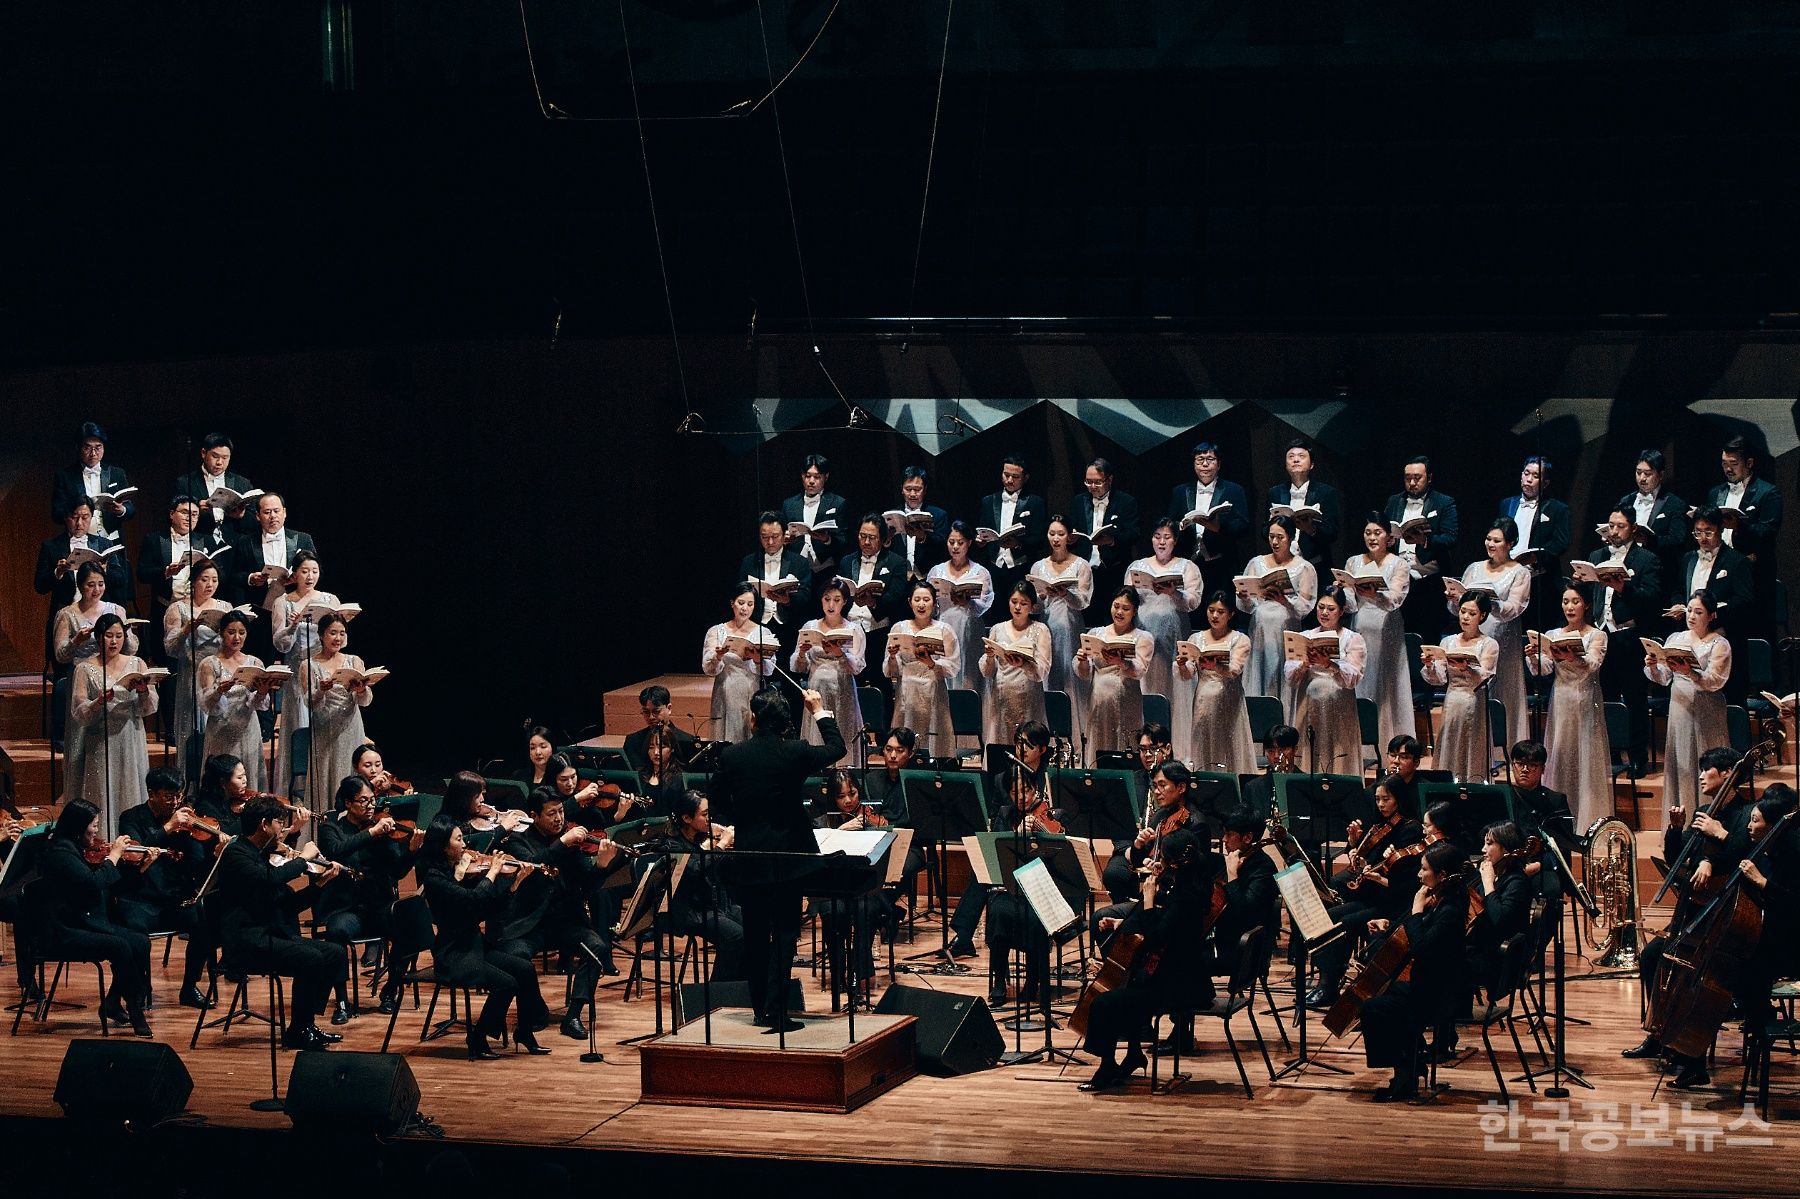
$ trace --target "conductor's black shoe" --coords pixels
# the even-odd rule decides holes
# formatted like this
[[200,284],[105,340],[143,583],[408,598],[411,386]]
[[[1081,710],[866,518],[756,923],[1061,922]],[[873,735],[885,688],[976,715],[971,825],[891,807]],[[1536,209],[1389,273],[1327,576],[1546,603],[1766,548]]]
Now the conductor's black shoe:
[[202,1010],[207,1010],[214,1006],[213,1001],[209,1000],[196,986],[190,985],[183,988],[179,995],[179,1002],[181,1006]]
[[1625,1050],[1621,1051],[1621,1057],[1629,1059],[1651,1059],[1661,1056],[1663,1049],[1660,1043],[1653,1037],[1646,1037],[1641,1043]]
[[1687,1090],[1710,1086],[1710,1076],[1703,1065],[1684,1065],[1669,1084],[1672,1089]]
[[332,1010],[331,1022],[334,1026],[347,1024],[351,1017],[350,1007],[347,1001],[338,1001]]
[[781,1032],[794,1032],[802,1030],[805,1026],[802,1022],[791,1018],[785,1018],[778,1023],[773,1019],[768,1022],[769,1026],[765,1030],[763,1035],[769,1035]]
[[566,1037],[577,1040],[585,1040],[589,1037],[588,1030],[581,1018],[580,1013],[570,1013],[561,1023],[559,1032]]
[[948,948],[950,956],[954,958],[971,958],[976,956],[977,951],[967,938],[959,935],[952,940]]

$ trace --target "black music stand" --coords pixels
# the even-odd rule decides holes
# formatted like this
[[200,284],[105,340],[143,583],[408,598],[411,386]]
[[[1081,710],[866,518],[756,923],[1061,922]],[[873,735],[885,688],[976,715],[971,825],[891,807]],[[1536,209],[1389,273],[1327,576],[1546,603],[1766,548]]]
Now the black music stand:
[[915,843],[922,839],[934,845],[933,878],[939,899],[941,916],[940,949],[907,956],[908,962],[935,957],[941,959],[931,972],[942,974],[967,974],[967,968],[954,962],[949,955],[949,915],[946,874],[946,845],[987,830],[985,789],[980,774],[957,772],[902,770],[901,784],[915,833]]
[[1458,783],[1427,783],[1419,789],[1421,808],[1428,809],[1437,801],[1451,804],[1455,819],[1455,828],[1444,830],[1459,847],[1471,855],[1481,849],[1482,831],[1488,824],[1517,819],[1513,789],[1505,785]]
[[1059,771],[1052,782],[1052,807],[1072,815],[1071,823],[1089,840],[1131,841],[1141,826],[1141,815],[1134,804],[1129,771],[1077,769]]
[[1325,862],[1324,847],[1328,842],[1345,839],[1348,823],[1354,819],[1368,819],[1375,814],[1364,790],[1364,781],[1361,776],[1322,774],[1284,774],[1275,777],[1274,787],[1277,804],[1286,817],[1286,827],[1297,842],[1313,851],[1314,861]]
[[[655,1024],[652,1032],[617,1042],[621,1046],[651,1040],[664,1034],[663,997],[664,924],[656,918],[669,896],[674,864],[669,856],[654,859],[638,880],[633,894],[613,931],[615,940],[637,937],[646,931],[651,932],[654,967],[653,995]],[[642,984],[642,953],[636,955],[633,973]],[[630,991],[628,978],[625,996],[629,998]],[[597,1021],[597,1013],[590,1011],[590,1018]]]
[[[1066,837],[1045,834],[991,833],[1000,882],[1043,928],[1053,948],[1066,943],[1084,931],[1087,921],[1079,914],[1060,928],[1049,928],[1025,897],[1016,875],[1020,867],[1033,862],[1040,863],[1071,910],[1078,913],[1090,890],[1079,861]],[[1056,1025],[1050,994],[1050,982],[1047,971],[1039,995],[1040,1023],[1031,1021],[1023,1005],[1005,1022],[1015,1030],[1015,1051],[1002,1057],[1003,1064],[1018,1065],[1040,1060],[1073,1062],[1078,1060],[1074,1052],[1055,1049],[1051,1038]],[[1028,1053],[1022,1050],[1022,1032],[1042,1029],[1044,1036],[1044,1046]],[[1015,992],[1021,982],[1026,945],[1016,946],[1017,960],[1014,967]]]
[[1205,817],[1210,828],[1214,830],[1222,830],[1225,820],[1242,805],[1240,781],[1237,774],[1203,771],[1192,773],[1187,798],[1187,806]]

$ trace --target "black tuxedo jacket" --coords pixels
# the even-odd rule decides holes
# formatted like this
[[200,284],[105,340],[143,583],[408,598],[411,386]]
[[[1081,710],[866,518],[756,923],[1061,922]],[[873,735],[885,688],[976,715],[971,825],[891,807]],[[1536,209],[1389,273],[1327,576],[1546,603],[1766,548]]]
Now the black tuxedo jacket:
[[[51,596],[50,616],[73,601],[76,591],[77,570],[68,570],[60,579],[55,576],[55,565],[70,553],[70,540],[66,534],[58,534],[41,543],[34,574],[34,588],[37,593]],[[130,566],[127,553],[121,552],[108,557],[104,564],[106,582],[105,599],[122,606],[131,604],[133,588]],[[117,544],[101,537],[88,536],[88,546],[98,552]]]
[[[1047,553],[1046,531],[1050,515],[1049,506],[1043,496],[1021,493],[1015,506],[1014,523],[1025,525],[1025,532],[1020,538],[1019,548],[1014,551],[1014,559],[1019,569],[1024,570]],[[978,526],[1005,532],[1000,523],[1002,493],[994,493],[982,498]],[[992,570],[999,548],[998,542],[976,548],[976,559]]]
[[[51,512],[52,520],[61,524],[70,508],[87,498],[81,465],[61,467],[54,476]],[[103,462],[101,466],[102,490],[113,492],[130,485],[126,474],[121,468]],[[128,497],[123,500],[124,514],[116,518],[109,513],[105,514],[106,528],[116,536],[119,525],[133,518],[136,510],[135,499]]]
[[[839,526],[824,543],[814,542],[814,551],[821,563],[828,563],[842,554],[853,538],[856,529],[846,529],[846,523],[854,518],[845,498],[830,492],[823,492],[821,496],[816,518],[819,522],[833,518]],[[797,494],[783,501],[781,512],[784,523],[804,520],[804,495]],[[796,541],[787,547],[798,552],[800,542]]]
[[[250,575],[261,571],[264,565],[261,530],[259,525],[254,533],[234,540],[230,555],[220,559],[222,578],[229,578],[235,597],[231,602],[242,603],[251,598],[248,580]],[[295,555],[302,550],[318,554],[311,535],[288,528],[284,529],[285,547],[285,565],[291,572]]]
[[[885,587],[881,600],[871,611],[875,622],[885,621],[892,622],[904,619],[909,615],[908,597],[907,566],[903,557],[896,552],[886,551],[878,555],[872,580],[884,581]],[[860,552],[853,551],[840,559],[837,573],[854,581],[860,576],[862,558]]]
[[[1140,535],[1140,512],[1136,498],[1115,488],[1111,493],[1107,509],[1107,522],[1117,526],[1113,544],[1100,546],[1101,568],[1121,569],[1137,557],[1136,550]],[[1092,531],[1094,505],[1090,494],[1085,489],[1071,499],[1067,512],[1073,523],[1073,530],[1085,533]],[[1075,556],[1091,561],[1091,544],[1083,539],[1075,545]],[[1106,598],[1096,595],[1096,602]]]
[[[813,575],[810,564],[795,550],[784,548],[781,557],[781,570],[784,575],[790,575],[798,581],[798,586],[782,613],[782,621],[788,628],[797,630],[804,621],[813,586]],[[764,556],[760,548],[742,559],[736,582],[743,582],[751,579],[762,580]],[[758,594],[752,618],[760,623],[764,620],[766,601]]]
[[[1540,499],[1535,526],[1530,535],[1530,549],[1540,552],[1548,558],[1559,561],[1570,545],[1571,537],[1569,509],[1565,503],[1554,499]],[[1522,496],[1515,495],[1502,501],[1497,515],[1516,521]],[[1521,529],[1521,540],[1526,535]]]
[[[195,470],[181,476],[175,482],[171,496],[189,496],[199,504],[200,512],[195,531],[202,535],[209,535],[222,522],[216,521],[207,498],[210,493],[199,471]],[[254,514],[254,500],[236,520],[227,515],[222,523],[222,536],[229,542],[242,535],[261,532]],[[254,489],[254,484],[247,478],[229,470],[224,474],[224,484],[241,493]]]
[[[1317,535],[1300,530],[1296,548],[1297,554],[1317,565],[1334,563],[1333,548],[1342,522],[1342,497],[1339,490],[1315,479],[1308,481],[1308,504],[1321,510]],[[1290,483],[1284,482],[1268,489],[1266,497],[1269,509],[1278,504],[1288,504],[1290,500]]]
[[[933,520],[933,529],[930,535],[921,539],[915,550],[912,566],[919,577],[924,577],[932,567],[949,559],[946,543],[950,520],[949,514],[942,508],[928,503],[921,506],[922,510],[930,514]],[[905,564],[906,560],[904,536],[889,530],[885,547]]]
[[[1665,491],[1659,496],[1651,515],[1648,527],[1651,536],[1646,546],[1669,561],[1690,544],[1686,512],[1688,505],[1679,497]],[[1623,495],[1615,506],[1635,516],[1635,490]]]
[[48,925],[47,931],[55,944],[61,932],[110,932],[113,926],[106,916],[106,892],[120,880],[120,869],[108,861],[97,867],[89,867],[75,841],[57,838],[41,857],[38,879],[34,885],[36,910],[42,913]]
[[[150,585],[154,604],[162,608],[172,601],[172,581],[165,573],[172,560],[172,533],[165,532],[147,535],[141,540],[136,572],[137,581]],[[232,575],[234,554],[228,547],[225,553],[219,554],[213,559],[219,570],[222,580],[228,580]],[[212,537],[202,538],[196,533],[189,536],[189,545],[211,551],[225,544],[215,533]]]
[[[1721,545],[1708,585],[1717,603],[1721,620],[1727,626],[1735,625],[1740,628],[1753,601],[1754,592],[1753,565],[1746,556],[1731,547]],[[1691,596],[1689,585],[1698,562],[1698,550],[1693,550],[1684,556],[1674,580],[1670,583],[1669,602],[1685,604]]]
[[[1632,574],[1621,591],[1613,593],[1612,616],[1615,626],[1635,621],[1645,628],[1664,608],[1661,560],[1653,552],[1638,546],[1634,546],[1627,551],[1624,565]],[[1595,583],[1587,586],[1591,620],[1598,626],[1608,589],[1603,584]],[[1608,560],[1610,551],[1604,547],[1591,552],[1587,561],[1596,565]]]
[[[1755,561],[1759,569],[1773,573],[1776,540],[1784,512],[1783,497],[1775,486],[1759,476],[1753,476],[1746,489],[1740,509],[1744,517],[1732,534],[1731,548]],[[1708,491],[1707,503],[1717,506],[1725,505],[1728,486],[1722,483]]]
[[[1456,500],[1433,489],[1425,494],[1422,511],[1433,529],[1426,545],[1418,548],[1416,557],[1418,562],[1441,562],[1444,556],[1455,547],[1459,532]],[[1392,524],[1400,524],[1407,499],[1403,492],[1388,497],[1383,516]]]
[[[1251,553],[1243,544],[1243,536],[1250,527],[1250,512],[1246,493],[1240,485],[1221,479],[1215,485],[1213,507],[1228,501],[1232,506],[1219,517],[1220,530],[1216,534],[1196,525],[1179,534],[1177,553],[1189,559],[1202,561],[1201,546],[1231,564],[1232,571],[1239,569]],[[1172,489],[1167,514],[1178,520],[1194,509],[1197,481],[1191,480]]]
[[826,717],[817,722],[824,744],[815,746],[799,740],[762,733],[722,751],[710,794],[715,822],[736,826],[736,849],[814,854],[817,845],[805,796],[805,779],[836,763],[846,752],[835,718]]

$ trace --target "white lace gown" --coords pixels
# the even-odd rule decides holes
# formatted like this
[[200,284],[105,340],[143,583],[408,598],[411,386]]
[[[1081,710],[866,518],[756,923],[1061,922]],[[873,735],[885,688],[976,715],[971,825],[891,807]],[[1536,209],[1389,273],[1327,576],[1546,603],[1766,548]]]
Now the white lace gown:
[[955,751],[955,739],[948,698],[948,683],[960,665],[960,645],[953,630],[943,623],[934,621],[921,630],[908,619],[892,628],[888,644],[895,645],[900,634],[935,635],[944,641],[945,653],[922,660],[915,655],[887,654],[884,660],[884,674],[895,682],[895,707],[893,727],[909,727],[918,736],[918,743],[933,757],[951,757]]
[[293,678],[283,685],[279,698],[280,714],[273,776],[268,789],[285,796],[290,775],[291,756],[289,749],[294,733],[308,726],[310,714],[306,698],[306,664],[320,648],[316,625],[309,621],[288,624],[293,612],[316,604],[339,608],[343,602],[335,594],[315,590],[302,601],[290,593],[279,597],[271,613],[273,645],[293,673]]
[[948,685],[959,689],[980,690],[981,639],[985,626],[983,619],[994,604],[995,596],[991,574],[984,566],[971,562],[961,574],[956,574],[948,561],[932,566],[927,575],[928,581],[944,580],[953,584],[982,583],[981,594],[956,602],[947,600],[940,594],[937,599],[936,620],[952,629],[960,648],[957,670]]
[[[790,662],[791,672],[803,678],[809,688],[820,692],[826,710],[833,714],[846,747],[846,757],[839,762],[860,768],[865,760],[864,725],[855,681],[866,663],[866,637],[861,627],[853,622],[847,622],[836,631],[852,633],[852,641],[844,650],[843,657],[834,657],[821,647],[796,646]],[[823,738],[815,718],[808,710],[801,721],[801,737],[810,744],[823,745]],[[801,631],[824,631],[821,618],[804,623]]]
[[1241,679],[1250,659],[1250,638],[1238,630],[1229,630],[1222,640],[1213,640],[1210,628],[1194,633],[1187,641],[1203,650],[1225,649],[1231,656],[1220,667],[1207,669],[1193,667],[1194,681],[1190,684],[1194,697],[1189,726],[1192,765],[1198,770],[1249,774],[1256,773],[1256,748],[1252,739]]
[[[123,608],[108,601],[102,601],[93,612],[84,614],[78,605],[71,604],[57,611],[53,629],[53,652],[58,663],[71,667],[71,684],[67,701],[64,737],[64,802],[84,798],[84,761],[86,726],[76,715],[77,694],[73,682],[73,668],[96,655],[99,647],[97,639],[91,636],[77,640],[77,634],[83,629],[91,629],[100,617],[110,613],[124,619],[126,614]],[[136,656],[139,646],[138,639],[128,626],[123,651],[125,655]]]
[[[1527,704],[1523,655],[1522,616],[1530,600],[1531,578],[1529,567],[1515,562],[1498,573],[1492,572],[1486,559],[1470,564],[1460,579],[1465,586],[1490,588],[1496,594],[1493,610],[1480,626],[1482,632],[1497,642],[1496,678],[1490,690],[1506,709],[1507,745],[1530,737],[1530,715]],[[1446,600],[1453,615],[1457,605]]]
[[1059,568],[1048,557],[1041,559],[1030,568],[1029,574],[1048,583],[1064,585],[1069,589],[1061,595],[1052,594],[1043,598],[1041,605],[1052,640],[1052,658],[1044,689],[1063,692],[1069,700],[1072,741],[1078,745],[1083,741],[1087,702],[1087,681],[1074,672],[1074,655],[1079,646],[1079,636],[1085,629],[1083,615],[1093,596],[1093,579],[1090,563],[1072,556]]
[[[762,680],[773,675],[776,659],[774,651],[764,657],[759,668],[744,656],[725,648],[725,640],[734,633],[730,623],[720,623],[709,628],[703,641],[702,672],[713,679],[711,702],[711,738],[733,744],[749,738],[749,708],[751,699],[762,686]],[[751,638],[757,636],[757,628],[753,626],[739,635]]]
[[1193,708],[1192,683],[1175,671],[1176,645],[1192,633],[1191,614],[1204,596],[1201,572],[1192,560],[1172,557],[1168,563],[1160,563],[1152,556],[1133,561],[1127,570],[1141,570],[1152,575],[1178,569],[1183,579],[1172,593],[1160,594],[1152,587],[1136,587],[1139,600],[1138,623],[1153,636],[1156,653],[1141,684],[1143,694],[1161,694],[1170,703],[1172,750],[1177,760],[1187,761],[1192,757],[1191,723],[1179,717]]
[[1433,768],[1450,771],[1456,782],[1481,783],[1489,782],[1490,758],[1489,732],[1485,709],[1486,688],[1480,685],[1494,676],[1499,649],[1494,639],[1484,634],[1465,642],[1459,633],[1446,637],[1439,643],[1445,650],[1474,651],[1478,660],[1474,670],[1452,669],[1444,662],[1426,660],[1420,674],[1429,684],[1446,688]]
[[[1380,566],[1384,584],[1367,595],[1345,588],[1344,596],[1352,627],[1364,638],[1368,660],[1357,686],[1357,696],[1375,702],[1378,714],[1379,749],[1384,750],[1392,737],[1414,734],[1416,729],[1409,662],[1406,657],[1405,632],[1401,611],[1410,589],[1410,574],[1405,558],[1391,552]],[[1355,555],[1347,561],[1344,570],[1353,576],[1373,565],[1368,555]]]
[[144,720],[158,709],[158,693],[154,686],[141,693],[116,687],[116,679],[147,668],[143,659],[131,655],[112,659],[105,668],[106,686],[102,687],[102,664],[97,655],[79,663],[72,677],[75,717],[84,727],[85,750],[82,761],[82,797],[100,809],[103,836],[109,840],[118,834],[120,815],[147,800],[146,775],[149,769]]
[[1547,652],[1526,655],[1526,666],[1533,675],[1553,677],[1545,736],[1548,757],[1543,785],[1568,796],[1580,830],[1586,830],[1595,819],[1613,814],[1610,760],[1602,690],[1598,679],[1609,641],[1605,632],[1590,627],[1583,631],[1581,649],[1574,657],[1558,660]]
[[262,668],[263,662],[253,655],[244,655],[241,661],[226,666],[220,654],[201,661],[199,678],[203,712],[207,717],[204,736],[204,756],[208,758],[220,754],[231,754],[245,764],[250,790],[265,790],[262,731],[258,713],[268,709],[274,700],[272,694],[259,694],[244,686],[233,683],[219,691],[218,683],[240,667]]
[[1367,656],[1364,638],[1354,630],[1338,629],[1338,657],[1321,667],[1302,661],[1285,662],[1284,671],[1288,687],[1296,696],[1295,726],[1302,731],[1301,759],[1313,773],[1361,775],[1364,769],[1355,689],[1363,674]]
[[1295,704],[1284,683],[1284,657],[1283,632],[1298,628],[1315,606],[1318,586],[1316,569],[1309,561],[1296,557],[1284,566],[1270,565],[1265,554],[1250,559],[1241,573],[1256,578],[1281,570],[1287,571],[1293,589],[1281,599],[1252,598],[1240,593],[1236,597],[1237,608],[1251,616],[1251,656],[1244,675],[1243,685],[1246,696],[1279,697],[1290,723]]
[[1044,622],[1030,621],[1024,631],[1015,630],[1009,618],[993,626],[986,633],[987,637],[1026,656],[1025,664],[1016,664],[1008,658],[996,658],[983,654],[980,665],[983,682],[983,737],[986,744],[1011,745],[1020,723],[1033,720],[1046,721],[1044,679],[1052,662],[1053,640],[1049,627]]
[[339,656],[341,660],[328,664],[322,659],[314,659],[311,722],[311,743],[305,791],[305,805],[317,814],[330,812],[338,783],[351,772],[351,759],[355,749],[366,741],[362,709],[372,703],[373,687],[357,692],[329,681],[330,671],[345,666],[364,671],[366,665],[358,655],[345,652]]
[[[195,703],[195,678],[199,663],[220,652],[221,642],[218,630],[205,624],[196,624],[191,632],[184,636],[182,629],[195,611],[189,600],[172,602],[165,611],[162,631],[163,647],[174,674],[176,686],[169,711],[163,714],[171,743],[179,753],[184,751],[188,735],[197,729],[204,731],[207,713]],[[230,605],[215,599],[200,607],[198,611],[228,612]]]
[[1725,697],[1722,690],[1732,671],[1732,649],[1722,634],[1698,641],[1685,629],[1674,633],[1663,643],[1670,648],[1681,647],[1693,651],[1697,665],[1693,675],[1676,672],[1646,659],[1645,672],[1650,681],[1670,687],[1664,767],[1664,807],[1685,806],[1691,815],[1702,798],[1698,784],[1698,757],[1708,749],[1729,744]]
[[[1092,766],[1101,750],[1132,750],[1135,746],[1137,734],[1143,723],[1142,679],[1155,659],[1155,644],[1151,635],[1142,628],[1133,631],[1134,652],[1115,661],[1107,658],[1076,659],[1074,665],[1077,676],[1090,680],[1085,746],[1083,750],[1084,764]],[[1092,634],[1103,637],[1113,637],[1112,626],[1107,624],[1087,630]]]

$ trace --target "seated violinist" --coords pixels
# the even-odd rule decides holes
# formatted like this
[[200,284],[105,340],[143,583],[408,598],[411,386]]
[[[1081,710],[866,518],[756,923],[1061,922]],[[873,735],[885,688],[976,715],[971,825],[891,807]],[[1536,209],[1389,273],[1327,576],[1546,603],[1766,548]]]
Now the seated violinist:
[[472,852],[485,852],[503,832],[517,831],[530,823],[530,814],[518,809],[498,810],[486,801],[486,783],[481,775],[467,770],[457,772],[446,784],[441,813],[450,817],[462,830],[465,848]]
[[[364,938],[386,938],[391,909],[398,896],[398,882],[413,869],[423,833],[415,827],[402,826],[390,813],[377,813],[375,797],[365,777],[360,772],[342,778],[335,791],[333,815],[321,822],[319,841],[323,856],[354,871],[359,878],[345,874],[322,888],[314,903],[315,916],[323,923],[325,939],[347,947]],[[337,1026],[347,1022],[352,1014],[343,980],[339,982],[331,1023]],[[391,976],[381,989],[379,1009],[389,1015],[398,1007],[400,988]]]
[[545,949],[564,953],[572,965],[572,995],[560,1032],[573,1039],[588,1039],[588,1030],[581,1018],[582,1007],[590,1005],[603,967],[611,971],[611,939],[597,930],[587,907],[590,898],[601,894],[600,887],[621,850],[601,833],[566,823],[564,797],[552,788],[535,788],[526,799],[532,823],[500,839],[498,851],[538,867],[509,895],[498,917],[488,923],[488,943],[503,955],[530,960]]
[[135,865],[123,861],[131,840],[121,834],[110,843],[101,839],[99,811],[86,800],[72,800],[64,806],[50,835],[50,844],[40,861],[38,878],[26,890],[26,909],[30,916],[32,944],[79,961],[106,961],[110,966],[113,978],[103,1001],[102,1014],[104,1021],[130,1026],[140,1038],[154,1035],[143,1013],[149,989],[150,952],[146,935],[113,923],[106,914],[106,892],[116,887],[124,871],[136,871],[160,851],[138,856]]
[[1385,991],[1366,1000],[1361,1007],[1361,1021],[1368,1066],[1394,1070],[1392,1081],[1375,1091],[1375,1102],[1413,1101],[1419,1099],[1419,1045],[1425,1029],[1451,1027],[1463,992],[1463,964],[1467,890],[1460,851],[1449,841],[1434,843],[1420,858],[1419,883],[1405,917],[1397,920],[1385,918],[1370,921],[1366,929],[1372,938],[1383,938],[1403,928],[1410,947],[1410,980],[1391,983]]
[[627,812],[618,819],[639,819],[647,817],[666,817],[672,809],[672,804],[684,791],[683,780],[684,760],[682,756],[683,743],[674,736],[675,731],[671,725],[659,725],[646,730],[642,751],[643,757],[634,791],[640,802],[627,806]]
[[[1059,824],[1052,830],[1044,825],[1049,812],[1045,763],[1050,739],[1048,727],[1041,722],[1027,720],[1016,729],[1013,757],[1017,760],[996,778],[998,799],[989,814],[989,831],[1062,831]],[[948,948],[952,957],[963,958],[976,956],[972,940],[993,891],[972,877],[951,920],[952,938]],[[991,990],[1004,1000],[1004,969],[993,974]],[[994,925],[990,919],[989,931],[990,955],[993,951]]]
[[218,754],[207,758],[202,770],[201,783],[195,798],[194,813],[211,826],[218,827],[227,838],[238,834],[242,814],[248,802],[255,798],[270,798],[282,813],[281,840],[292,840],[298,836],[311,816],[305,808],[288,803],[274,796],[265,796],[249,789],[247,768],[240,758],[229,754]]
[[[1140,1038],[1154,1016],[1188,1004],[1206,1005],[1214,992],[1204,938],[1213,896],[1216,864],[1204,824],[1196,828],[1178,828],[1163,839],[1156,865],[1154,906],[1134,908],[1121,922],[1117,916],[1102,919],[1107,931],[1142,935],[1145,940],[1133,959],[1124,985],[1094,996],[1088,1015],[1083,1049],[1102,1058],[1097,1072],[1079,1089],[1092,1092],[1121,1085],[1148,1063]],[[1121,1041],[1129,1044],[1122,1062],[1117,1055]]]
[[1341,900],[1327,910],[1334,923],[1342,923],[1347,933],[1321,948],[1314,960],[1319,972],[1319,985],[1305,997],[1309,1008],[1326,1009],[1335,1004],[1354,942],[1372,919],[1403,920],[1411,904],[1425,834],[1420,824],[1407,818],[1399,798],[1404,782],[1392,773],[1378,782],[1375,788],[1376,819],[1367,827],[1355,819],[1347,826],[1346,839],[1352,849],[1337,857],[1331,887]]
[[690,855],[689,863],[668,903],[669,924],[673,933],[700,937],[714,947],[712,982],[745,978],[743,912],[732,899],[716,866],[708,869],[701,851],[732,848],[735,838],[734,827],[712,824],[708,797],[697,791],[688,791],[674,803],[670,837],[657,847],[667,853]]
[[216,936],[212,923],[201,916],[205,904],[189,904],[203,883],[217,848],[215,838],[194,835],[194,811],[183,805],[181,776],[170,768],[156,766],[146,776],[147,802],[125,811],[120,818],[120,831],[133,843],[167,851],[144,863],[142,870],[123,870],[113,896],[120,925],[141,933],[172,930],[188,933],[179,1003],[202,1010],[212,1006],[198,986],[201,971],[212,967]]
[[391,799],[414,794],[416,790],[411,783],[397,777],[385,768],[381,750],[370,741],[358,746],[353,752],[351,758],[352,771],[367,782],[375,800]]
[[[853,948],[857,981],[865,998],[872,992],[875,971],[873,945],[877,927],[895,918],[891,889],[884,887],[851,900],[832,898],[812,901],[819,915],[833,981],[846,979],[843,949],[854,919],[855,944]],[[854,830],[886,828],[887,822],[881,812],[864,804],[854,773],[834,766],[825,772],[824,781],[829,810],[814,819],[815,828]]]
[[[294,980],[288,999],[289,1024],[282,1041],[286,1048],[323,1050],[343,1038],[316,1028],[316,1016],[334,990],[342,987],[346,977],[346,957],[340,946],[301,937],[296,915],[311,905],[320,888],[338,878],[340,867],[327,864],[311,842],[296,854],[281,854],[280,832],[289,825],[289,812],[274,797],[259,797],[244,804],[240,818],[241,833],[225,848],[215,878],[224,967],[281,974]],[[274,865],[273,854],[284,860]]]

